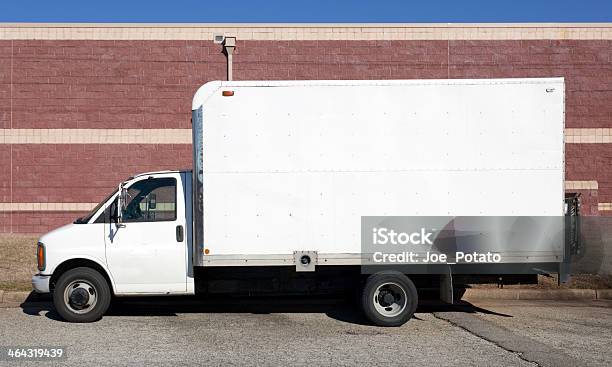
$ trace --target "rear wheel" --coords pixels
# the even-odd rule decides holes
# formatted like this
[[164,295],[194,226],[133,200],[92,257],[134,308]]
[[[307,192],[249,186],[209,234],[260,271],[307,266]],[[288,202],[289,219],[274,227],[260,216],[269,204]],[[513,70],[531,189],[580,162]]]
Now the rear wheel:
[[362,307],[367,318],[373,323],[380,326],[401,326],[411,318],[416,310],[418,299],[416,288],[411,280],[403,274],[396,272],[381,272],[370,276],[367,280],[362,293]]
[[85,267],[72,269],[61,275],[56,284],[53,294],[53,299],[55,308],[59,315],[65,320],[71,322],[91,322],[100,319],[109,307],[111,298],[111,294],[109,286],[105,278],[97,271],[93,269]]

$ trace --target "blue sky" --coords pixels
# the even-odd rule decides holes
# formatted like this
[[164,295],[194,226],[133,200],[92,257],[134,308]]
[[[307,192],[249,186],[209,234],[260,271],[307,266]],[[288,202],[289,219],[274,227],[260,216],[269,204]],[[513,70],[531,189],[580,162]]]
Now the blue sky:
[[212,1],[204,0],[63,0],[0,0],[0,21],[5,22],[255,22],[455,22],[612,22],[612,0],[433,0],[413,1],[381,0],[377,1],[321,0],[300,1],[292,0],[249,0]]

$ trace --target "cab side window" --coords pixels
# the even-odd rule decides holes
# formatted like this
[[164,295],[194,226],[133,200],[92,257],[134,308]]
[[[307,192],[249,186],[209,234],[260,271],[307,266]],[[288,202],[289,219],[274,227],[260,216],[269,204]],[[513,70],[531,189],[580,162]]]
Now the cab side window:
[[149,179],[138,181],[128,188],[128,198],[126,208],[122,215],[123,222],[145,222],[172,221],[176,220],[176,178],[149,178]]

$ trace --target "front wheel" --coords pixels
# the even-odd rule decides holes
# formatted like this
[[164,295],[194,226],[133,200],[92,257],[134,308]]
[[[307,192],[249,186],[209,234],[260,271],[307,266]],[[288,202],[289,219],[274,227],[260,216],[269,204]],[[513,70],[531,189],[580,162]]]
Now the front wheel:
[[416,288],[411,280],[401,273],[389,271],[373,274],[367,280],[362,293],[362,307],[367,318],[373,323],[380,326],[401,326],[411,318],[416,310],[418,302],[418,297]]
[[93,269],[84,267],[72,269],[61,275],[56,284],[53,294],[53,300],[55,308],[59,315],[65,320],[71,322],[91,322],[100,319],[109,307],[111,298],[111,294],[109,286],[105,278],[97,271]]

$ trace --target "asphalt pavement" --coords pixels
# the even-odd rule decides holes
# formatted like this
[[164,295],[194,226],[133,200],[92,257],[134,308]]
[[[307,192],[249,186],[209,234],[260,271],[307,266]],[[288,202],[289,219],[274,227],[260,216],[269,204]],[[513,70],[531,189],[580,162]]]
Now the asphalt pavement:
[[25,303],[20,307],[0,308],[0,348],[62,347],[65,352],[64,359],[54,361],[0,361],[0,365],[54,365],[58,362],[70,366],[97,365],[310,365],[343,365],[504,366],[612,366],[612,301],[492,301],[454,306],[437,304],[421,305],[413,319],[400,328],[383,328],[369,325],[356,308],[345,302],[326,299],[250,299],[201,301],[189,299],[157,298],[153,299],[134,299],[115,304],[102,320],[89,324],[72,324],[61,321],[48,302]]

